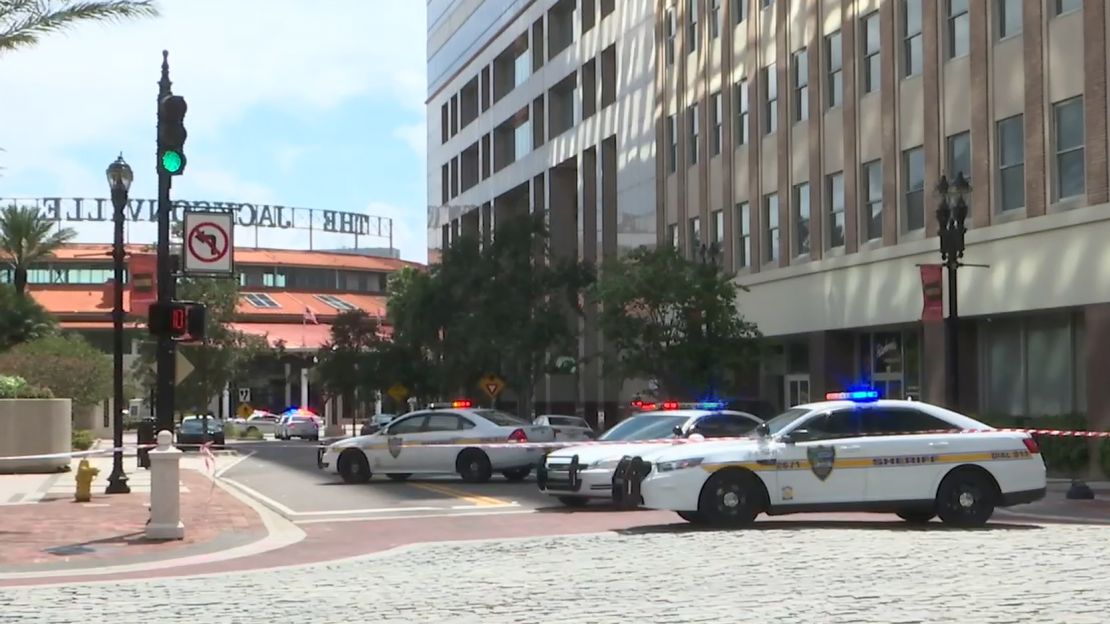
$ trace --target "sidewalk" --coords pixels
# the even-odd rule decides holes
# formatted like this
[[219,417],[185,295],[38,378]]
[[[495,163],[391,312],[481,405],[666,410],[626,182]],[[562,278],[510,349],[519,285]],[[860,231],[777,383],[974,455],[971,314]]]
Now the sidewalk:
[[[184,540],[152,541],[145,539],[144,531],[149,515],[150,472],[135,467],[135,457],[124,457],[131,494],[104,495],[112,465],[112,457],[94,457],[89,462],[101,471],[93,483],[91,503],[74,503],[76,459],[70,472],[48,475],[0,475],[0,502],[0,577],[12,578],[21,574],[40,574],[53,571],[78,573],[91,568],[148,563],[221,552],[259,542],[270,534],[256,510],[221,488],[204,471],[203,458],[186,456],[182,461],[181,480],[181,512],[185,530]],[[225,465],[230,458],[216,458]]]
[[1086,482],[1096,497],[1090,500],[1073,500],[1065,498],[1072,481],[1065,479],[1049,479],[1046,496],[1037,502],[997,510],[998,517],[1024,518],[1032,520],[1071,523],[1083,523],[1110,524],[1110,482]]

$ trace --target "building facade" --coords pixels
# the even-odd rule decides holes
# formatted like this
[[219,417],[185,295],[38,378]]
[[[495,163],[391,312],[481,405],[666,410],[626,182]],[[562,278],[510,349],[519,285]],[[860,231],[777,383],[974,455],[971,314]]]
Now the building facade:
[[1110,361],[1110,208],[1108,192],[1107,31],[1110,15],[1103,0],[655,0],[658,242],[689,250],[716,242],[744,287],[737,306],[778,346],[777,355],[763,365],[761,391],[779,404],[796,403],[860,380],[875,383],[885,394],[945,402],[944,324],[923,321],[922,265],[940,263],[934,187],[942,175],[964,174],[970,181],[966,264],[959,272],[959,394],[962,409],[975,414],[1032,416],[1087,412],[1091,426],[1110,429],[1110,388],[1097,382]]
[[[656,243],[655,74],[655,0],[428,0],[428,134],[429,260],[434,262],[439,251],[467,233],[488,242],[496,233],[497,223],[509,215],[530,213],[547,215],[553,255],[598,263],[635,247]],[[583,408],[587,418],[614,411],[623,398],[620,380],[607,379],[595,358],[580,368],[577,374],[551,377],[538,390],[537,409],[563,412]],[[595,310],[587,309],[580,351],[587,358],[601,348]]]

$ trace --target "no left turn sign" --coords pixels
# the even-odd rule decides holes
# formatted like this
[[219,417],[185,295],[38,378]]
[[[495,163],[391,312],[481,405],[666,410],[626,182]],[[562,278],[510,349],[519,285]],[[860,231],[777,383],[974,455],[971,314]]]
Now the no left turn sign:
[[225,213],[199,212],[186,212],[184,220],[185,239],[183,243],[185,259],[184,268],[186,273],[229,274],[233,272],[233,226],[232,215]]

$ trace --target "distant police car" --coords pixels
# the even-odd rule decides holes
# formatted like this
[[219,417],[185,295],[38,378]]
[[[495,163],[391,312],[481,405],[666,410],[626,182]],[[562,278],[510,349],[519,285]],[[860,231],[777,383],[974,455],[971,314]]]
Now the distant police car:
[[[367,482],[375,472],[385,473],[390,479],[403,480],[414,474],[458,474],[467,482],[487,482],[495,470],[514,482],[526,478],[543,455],[543,448],[480,447],[485,443],[528,442],[549,442],[555,439],[551,427],[532,425],[509,414],[492,409],[472,408],[470,401],[454,401],[407,414],[390,421],[385,427],[369,435],[345,439],[319,448],[317,461],[320,469],[339,474],[347,483]],[[438,444],[465,445],[461,446],[433,446]]]
[[[763,421],[751,414],[721,409],[722,403],[710,402],[682,404],[670,400],[657,405],[653,403],[633,405],[643,412],[622,421],[599,437],[604,444],[568,447],[549,453],[537,473],[538,484],[541,490],[570,506],[583,506],[591,499],[610,499],[612,495],[612,478],[614,469],[623,456],[650,452],[658,448],[660,443],[649,444],[637,443],[646,440],[686,437],[697,433],[707,438],[750,435],[752,430]],[[617,444],[621,440],[628,444]]]
[[1012,432],[959,433],[966,430],[991,430],[988,425],[940,407],[914,401],[879,400],[877,392],[870,390],[827,394],[826,401],[793,407],[758,428],[759,436],[751,441],[707,442],[662,448],[652,453],[622,459],[614,473],[613,496],[617,504],[675,511],[690,522],[730,526],[746,525],[762,512],[772,515],[816,511],[862,511],[895,513],[908,522],[927,522],[935,516],[954,525],[977,526],[987,522],[996,507],[1032,502],[1044,497],[1046,484],[1045,466],[1036,443],[1028,434]]

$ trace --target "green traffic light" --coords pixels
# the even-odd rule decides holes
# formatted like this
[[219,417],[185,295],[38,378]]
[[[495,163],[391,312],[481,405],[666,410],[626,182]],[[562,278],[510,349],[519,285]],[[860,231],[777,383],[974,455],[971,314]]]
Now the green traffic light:
[[162,154],[161,163],[163,170],[171,174],[177,173],[182,167],[182,157],[180,153],[172,150],[167,150]]

